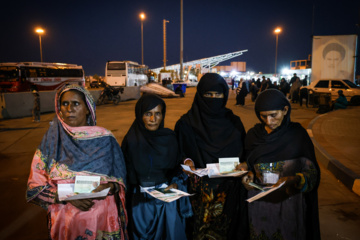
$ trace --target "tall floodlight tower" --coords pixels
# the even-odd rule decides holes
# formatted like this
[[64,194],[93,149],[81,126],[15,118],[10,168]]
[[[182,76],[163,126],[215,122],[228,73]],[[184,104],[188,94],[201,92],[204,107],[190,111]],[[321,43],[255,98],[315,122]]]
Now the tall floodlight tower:
[[180,26],[180,79],[182,82],[183,78],[183,0],[181,0],[181,8],[180,15],[181,13]]
[[143,44],[143,22],[145,18],[146,17],[144,13],[141,13],[139,16],[141,20],[141,57],[142,65],[144,65],[144,54],[143,47],[144,49]]
[[43,35],[45,31],[41,28],[37,28],[36,30],[35,28],[35,31],[39,36],[40,52],[41,63],[42,62],[43,62],[42,46],[41,37],[41,35]]
[[278,27],[278,28],[275,29],[274,32],[276,35],[276,47],[275,62],[275,75],[277,72],[277,63],[278,47],[278,37],[279,33],[283,30],[282,29]]
[[169,23],[169,21],[165,19],[163,19],[163,53],[164,71],[166,67],[166,61],[167,63],[166,56],[166,23]]

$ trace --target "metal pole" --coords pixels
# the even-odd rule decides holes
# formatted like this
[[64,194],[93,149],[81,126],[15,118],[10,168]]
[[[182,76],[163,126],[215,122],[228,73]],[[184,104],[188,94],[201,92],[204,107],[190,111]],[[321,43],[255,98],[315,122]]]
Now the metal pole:
[[275,75],[277,71],[277,59],[278,45],[278,34],[276,34],[276,48],[275,63]]
[[41,62],[43,62],[42,49],[41,36],[39,33],[39,40],[40,46],[40,50]]
[[163,55],[164,69],[165,71],[166,65],[166,60],[167,62],[166,57],[166,23],[170,22],[165,19],[163,21]]
[[182,82],[183,78],[183,0],[181,0],[181,12],[180,29],[180,79]]
[[143,20],[141,20],[141,53],[142,65],[144,65],[144,61],[143,48]]

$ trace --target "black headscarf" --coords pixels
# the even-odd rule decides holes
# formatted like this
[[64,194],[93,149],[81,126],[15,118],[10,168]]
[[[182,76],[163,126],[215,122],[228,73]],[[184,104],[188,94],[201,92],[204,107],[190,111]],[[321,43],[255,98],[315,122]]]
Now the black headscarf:
[[[155,185],[166,182],[172,178],[175,169],[180,166],[180,158],[178,152],[178,146],[175,134],[171,129],[164,128],[164,121],[166,110],[165,102],[158,96],[151,94],[144,94],[138,101],[135,108],[135,114],[136,118],[125,137],[122,143],[122,149],[126,160],[129,183],[135,185],[140,185],[146,187]],[[154,108],[159,105],[162,107],[162,111],[163,119],[158,130],[154,131],[147,130],[142,119],[144,113]]]
[[[256,124],[253,128],[249,130],[245,143],[245,147],[247,155],[247,160],[250,167],[257,163],[273,162],[303,157],[307,158],[317,165],[315,157],[314,148],[311,140],[306,131],[299,123],[295,123],[290,121],[291,106],[287,98],[279,90],[273,89],[268,89],[260,94],[256,100],[255,105],[255,112],[258,118],[261,122],[260,124]],[[260,111],[267,111],[282,110],[288,105],[288,110],[280,126],[269,134],[265,131],[265,125],[260,116]]]
[[[219,75],[214,73],[207,73],[201,78],[197,87],[197,91],[191,109],[184,115],[180,118],[175,127],[175,131],[178,135],[180,147],[183,157],[188,157],[193,159],[196,167],[205,168],[207,163],[217,163],[219,157],[241,157],[243,153],[243,146],[245,134],[245,130],[239,117],[234,115],[230,109],[225,108],[228,98],[229,89],[227,84],[223,78]],[[224,98],[207,98],[202,96],[208,91],[216,91],[224,94]]]
[[[261,93],[256,100],[255,107],[255,112],[261,123],[256,125],[248,131],[245,142],[245,147],[246,157],[249,169],[254,170],[254,165],[258,163],[266,163],[296,159],[304,157],[311,161],[314,165],[318,173],[317,182],[313,190],[304,194],[307,205],[306,213],[307,235],[307,239],[319,239],[320,235],[319,228],[318,205],[317,196],[317,190],[320,180],[320,170],[316,160],[314,148],[313,144],[306,130],[298,123],[290,122],[291,105],[283,93],[275,89],[268,89]],[[261,120],[260,115],[261,111],[283,110],[285,106],[289,107],[287,114],[284,117],[282,124],[269,134],[265,129],[265,123]]]

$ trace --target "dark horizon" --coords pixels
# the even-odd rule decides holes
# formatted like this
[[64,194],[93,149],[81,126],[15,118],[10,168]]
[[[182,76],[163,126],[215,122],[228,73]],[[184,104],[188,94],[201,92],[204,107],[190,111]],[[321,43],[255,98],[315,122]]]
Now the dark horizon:
[[[129,2],[109,1],[100,3],[92,0],[86,1],[66,2],[53,6],[44,1],[18,3],[10,2],[3,7],[3,13],[0,17],[4,25],[2,30],[0,62],[40,61],[39,40],[38,36],[33,30],[40,25],[46,32],[42,38],[43,56],[44,62],[62,62],[82,65],[87,75],[104,75],[106,60],[128,60],[141,63],[141,34],[139,13],[143,12],[147,15],[144,24],[144,63],[151,68],[163,67],[163,19],[168,20],[167,27],[167,65],[177,64],[180,60],[180,1],[168,1],[162,0]],[[326,0],[310,1],[275,1],[242,2],[231,0],[219,2],[214,0],[193,2],[184,0],[184,62],[195,60],[247,49],[249,50],[241,56],[222,63],[219,65],[229,65],[231,61],[246,61],[248,71],[274,73],[276,35],[272,32],[277,26],[283,29],[279,36],[277,70],[289,66],[291,60],[307,59],[311,52],[313,35],[344,35],[360,33],[360,1],[345,0],[345,1]],[[360,60],[357,60],[357,75],[359,75]]]

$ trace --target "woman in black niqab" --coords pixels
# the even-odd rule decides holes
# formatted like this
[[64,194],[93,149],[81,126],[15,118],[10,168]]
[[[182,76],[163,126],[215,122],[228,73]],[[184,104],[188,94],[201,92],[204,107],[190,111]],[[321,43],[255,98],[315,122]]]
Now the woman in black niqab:
[[[223,78],[219,75],[214,73],[207,73],[201,79],[197,87],[197,91],[191,109],[184,115],[180,118],[176,124],[175,129],[178,139],[181,155],[183,159],[189,158],[193,161],[196,168],[206,168],[206,163],[219,163],[219,158],[230,157],[238,157],[243,161],[243,150],[245,134],[245,129],[239,117],[233,114],[233,112],[225,107],[228,99],[229,89],[227,84]],[[194,215],[191,221],[187,224],[189,236],[194,239],[247,239],[248,228],[247,225],[247,207],[245,201],[246,191],[242,185],[240,178],[223,178],[211,179],[206,176],[199,178],[193,175],[189,179],[190,188],[189,191],[196,194],[191,197]]]
[[[320,181],[320,170],[315,157],[314,147],[311,140],[306,131],[299,123],[291,122],[290,118],[291,106],[284,94],[278,90],[274,89],[268,89],[261,93],[258,97],[255,104],[255,112],[261,123],[256,124],[253,128],[248,131],[245,142],[245,149],[248,168],[254,174],[244,178],[244,183],[249,190],[248,196],[251,197],[259,193],[259,190],[250,187],[246,184],[253,181],[260,184],[265,184],[267,178],[273,174],[279,174],[278,180],[274,180],[276,184],[285,183],[282,187],[264,198],[248,204],[251,234],[251,238],[255,239],[261,236],[271,238],[276,235],[283,239],[320,239],[317,193],[317,189]],[[281,125],[270,131],[266,131],[269,129],[267,118],[276,117],[275,113],[284,114]]]
[[[245,129],[239,117],[233,114],[231,110],[225,107],[228,99],[229,88],[226,82],[220,75],[213,73],[207,73],[201,79],[197,87],[197,91],[191,109],[184,115],[180,118],[175,127],[175,131],[178,135],[181,153],[183,158],[190,158],[194,161],[196,168],[205,168],[207,163],[217,163],[219,157],[240,157],[240,161],[243,154],[243,146],[245,135]],[[210,91],[215,91],[219,93],[223,93],[224,98],[212,98],[204,97],[204,94]]]
[[[138,101],[135,108],[135,114],[136,118],[125,137],[122,143],[122,148],[124,155],[127,168],[129,191],[128,189],[127,197],[129,220],[129,226],[132,239],[186,239],[185,230],[185,218],[191,216],[192,212],[190,202],[188,198],[184,197],[170,203],[167,203],[154,198],[140,190],[140,187],[154,187],[161,188],[165,185],[177,187],[180,190],[187,192],[186,181],[187,176],[180,171],[180,158],[176,136],[173,131],[164,127],[164,121],[166,110],[165,102],[158,96],[150,94],[144,94]],[[162,119],[157,130],[151,131],[146,128],[143,118],[144,114],[157,107],[161,106]]]

